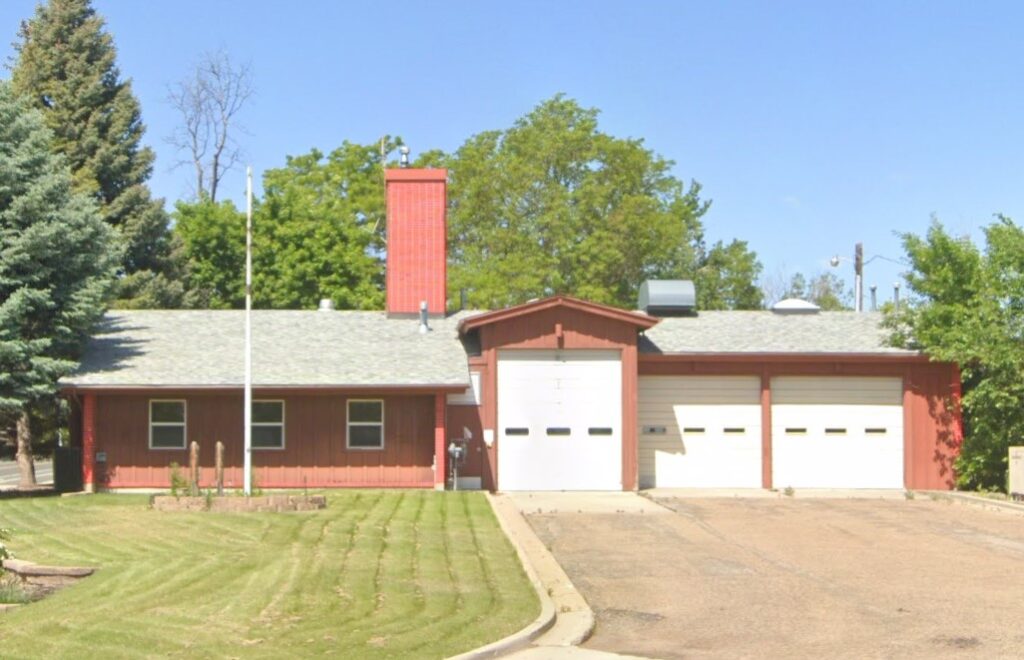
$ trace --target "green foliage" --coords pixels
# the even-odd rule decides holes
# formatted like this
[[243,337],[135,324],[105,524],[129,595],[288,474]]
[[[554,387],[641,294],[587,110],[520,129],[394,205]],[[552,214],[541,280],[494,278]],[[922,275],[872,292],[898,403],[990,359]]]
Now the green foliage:
[[82,195],[74,193],[64,160],[50,151],[50,135],[39,114],[15,97],[9,84],[0,80],[0,408],[9,413],[24,411],[54,394],[57,379],[74,368],[76,358],[88,333],[102,314],[117,256],[110,248],[110,231],[100,218],[93,203]]
[[754,252],[749,250],[745,241],[734,240],[727,245],[717,242],[702,258],[695,277],[695,283],[698,299],[698,308],[707,310],[714,309],[759,309],[763,302],[763,293],[756,283],[763,269]]
[[189,482],[183,474],[180,465],[176,462],[171,462],[169,467],[170,469],[170,494],[177,498],[180,493],[189,489]]
[[122,79],[116,64],[116,51],[111,37],[88,0],[51,0],[38,6],[33,17],[22,24],[11,81],[16,93],[41,112],[53,136],[52,149],[66,158],[72,173],[75,190],[88,196],[99,206],[103,219],[115,229],[123,248],[118,286],[118,307],[177,306],[182,292],[173,267],[167,217],[160,200],[152,200],[146,182],[152,172],[153,151],[140,145],[144,131],[139,104],[132,91],[131,82]]
[[840,311],[852,309],[854,293],[848,289],[840,278],[833,273],[824,272],[808,280],[800,273],[796,273],[790,281],[789,287],[784,296],[786,298],[797,298],[809,301],[826,311]]
[[[0,572],[0,604],[26,604],[32,600],[22,587],[17,578],[12,574],[8,576]],[[3,555],[0,555],[1,560]]]
[[[257,306],[273,308],[314,308],[320,298],[331,298],[339,309],[380,309],[384,304],[383,275],[384,182],[379,144],[361,145],[346,142],[329,154],[314,150],[305,155],[288,158],[285,167],[266,171],[263,179],[265,195],[254,216],[254,301]],[[398,145],[388,139],[384,148],[388,153]]]
[[[575,101],[559,95],[545,101],[506,130],[483,132],[468,139],[455,153],[447,157],[434,151],[424,155],[418,164],[446,165],[450,170],[449,205],[449,298],[456,299],[460,290],[466,289],[471,307],[491,308],[520,303],[528,299],[561,293],[625,307],[634,307],[639,285],[648,278],[693,278],[713,291],[705,299],[711,306],[748,305],[760,297],[742,279],[757,272],[756,260],[743,243],[717,244],[709,254],[705,247],[701,219],[709,205],[699,197],[700,185],[692,181],[688,187],[670,174],[672,163],[646,148],[642,140],[616,138],[598,130],[597,110],[580,107]],[[717,272],[721,268],[736,268],[735,272]]]
[[967,238],[953,237],[936,221],[924,237],[906,233],[902,240],[912,266],[906,278],[912,298],[900,311],[887,314],[894,344],[924,349],[933,359],[959,363],[963,382],[964,441],[956,466],[958,487],[972,489],[1004,489],[1008,446],[1024,442],[1024,273],[1024,230],[1008,218],[1000,217],[985,229],[985,247],[982,251]]
[[245,216],[229,201],[214,203],[206,198],[194,203],[177,202],[174,214],[174,231],[182,246],[182,260],[185,265],[187,293],[186,298],[189,306],[205,308],[244,308]]
[[14,558],[13,552],[8,548],[7,543],[9,543],[13,534],[13,530],[0,527],[0,560]]

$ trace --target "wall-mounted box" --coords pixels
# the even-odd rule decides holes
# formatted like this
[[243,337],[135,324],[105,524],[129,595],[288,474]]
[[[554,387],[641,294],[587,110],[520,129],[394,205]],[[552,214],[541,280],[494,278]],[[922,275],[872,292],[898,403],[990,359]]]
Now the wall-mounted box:
[[1009,478],[1008,491],[1011,498],[1018,500],[1024,500],[1024,446],[1009,447]]

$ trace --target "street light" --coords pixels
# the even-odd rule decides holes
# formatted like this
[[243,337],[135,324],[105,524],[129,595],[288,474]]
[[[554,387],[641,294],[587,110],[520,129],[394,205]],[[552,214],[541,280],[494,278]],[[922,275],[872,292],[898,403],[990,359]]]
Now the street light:
[[[859,242],[855,245],[854,261],[855,277],[855,312],[863,312],[863,268],[864,264],[863,253],[863,244]],[[838,255],[834,255],[830,260],[831,267],[838,267],[843,258]]]
[[[857,242],[855,248],[853,261],[855,272],[855,312],[863,312],[863,271],[864,265],[879,259],[906,266],[907,261],[896,260],[880,255],[875,255],[864,261],[863,254],[863,243]],[[841,261],[848,261],[848,258],[835,255],[830,258],[829,262],[832,267],[838,267]],[[897,309],[899,305],[899,283],[896,282],[895,302]],[[876,309],[875,294],[875,287],[872,287],[872,310]]]

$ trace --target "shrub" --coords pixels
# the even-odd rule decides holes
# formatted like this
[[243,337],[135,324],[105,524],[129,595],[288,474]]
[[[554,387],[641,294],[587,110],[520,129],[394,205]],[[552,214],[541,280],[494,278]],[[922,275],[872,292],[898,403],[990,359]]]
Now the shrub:
[[13,552],[11,552],[6,543],[11,540],[12,530],[7,528],[0,528],[0,560],[6,559],[15,557],[14,556]]
[[180,465],[176,462],[170,462],[170,491],[172,496],[178,497],[180,492],[187,490],[189,486],[188,482],[181,471]]

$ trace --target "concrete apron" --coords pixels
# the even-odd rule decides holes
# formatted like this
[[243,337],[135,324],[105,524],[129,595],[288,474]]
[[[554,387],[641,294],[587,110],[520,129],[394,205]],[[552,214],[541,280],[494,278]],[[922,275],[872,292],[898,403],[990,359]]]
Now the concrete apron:
[[534,659],[559,658],[634,658],[577,647],[592,634],[595,623],[594,613],[551,553],[540,540],[524,517],[524,513],[537,512],[637,513],[668,514],[668,510],[633,493],[537,493],[486,494],[502,529],[514,547],[541,603],[541,613],[529,626],[499,641],[457,656],[456,660],[464,660],[505,656]]
[[784,498],[809,499],[876,499],[897,500],[907,498],[907,491],[895,489],[823,489],[797,488],[790,491],[775,489],[688,488],[652,488],[641,491],[641,495],[655,500],[668,498],[681,499],[704,498],[737,498],[780,499]]

